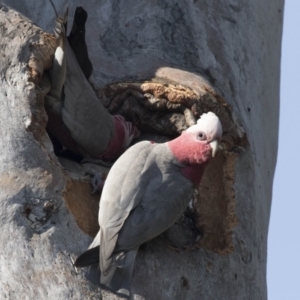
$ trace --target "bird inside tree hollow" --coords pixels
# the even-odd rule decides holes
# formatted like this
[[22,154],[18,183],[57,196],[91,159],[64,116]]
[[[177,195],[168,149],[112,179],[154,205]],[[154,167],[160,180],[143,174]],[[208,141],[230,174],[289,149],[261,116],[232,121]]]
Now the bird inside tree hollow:
[[[198,187],[202,176],[210,160],[215,156],[222,137],[222,127],[219,119],[212,111],[202,115],[196,124],[187,129],[177,138],[166,143],[154,143],[147,140],[136,144],[127,150],[115,163],[109,173],[101,195],[98,219],[100,229],[89,249],[78,257],[75,263],[76,267],[85,267],[90,266],[91,275],[100,278],[95,278],[101,285],[119,295],[129,297],[131,293],[131,280],[135,259],[139,246],[162,233],[178,220],[187,207],[194,194],[194,189]],[[93,272],[96,268],[97,272]]]
[[83,156],[86,161],[90,160],[94,162],[100,163],[110,162],[114,160],[128,147],[133,139],[137,137],[140,133],[137,127],[120,115],[111,115],[96,96],[90,84],[86,79],[92,70],[89,66],[90,62],[88,56],[84,36],[81,31],[85,30],[85,24],[87,15],[83,8],[77,8],[73,27],[69,39],[75,51],[78,55],[85,53],[84,59],[81,63],[81,68],[67,39],[65,30],[67,15],[63,18],[56,18],[56,26],[54,30],[57,43],[52,69],[50,69],[51,89],[49,93],[45,98],[45,106],[48,116],[47,130],[60,144],[74,153]]

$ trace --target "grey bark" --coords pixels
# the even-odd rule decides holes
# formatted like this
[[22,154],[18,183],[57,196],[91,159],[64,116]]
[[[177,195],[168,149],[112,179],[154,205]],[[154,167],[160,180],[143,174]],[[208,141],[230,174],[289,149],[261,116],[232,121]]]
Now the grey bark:
[[[266,274],[267,238],[272,192],[272,184],[276,161],[278,133],[280,55],[283,9],[283,0],[263,1],[259,0],[195,1],[131,1],[104,1],[100,3],[76,0],[69,3],[71,19],[77,5],[83,6],[89,15],[87,26],[87,43],[94,70],[91,80],[98,89],[111,82],[134,81],[167,76],[166,67],[186,71],[197,76],[205,75],[215,89],[231,106],[233,114],[241,121],[249,142],[238,154],[234,168],[235,213],[238,221],[231,234],[233,249],[226,254],[203,247],[197,250],[174,252],[159,238],[148,244],[147,249],[139,253],[135,267],[133,291],[136,299],[267,299]],[[0,120],[0,206],[0,242],[0,299],[96,299],[102,295],[103,299],[115,299],[113,295],[99,290],[84,277],[84,271],[75,270],[71,261],[86,249],[91,239],[78,228],[75,219],[66,206],[63,195],[70,176],[65,174],[53,153],[50,141],[44,129],[35,124],[45,124],[45,117],[42,105],[43,94],[37,90],[32,76],[28,74],[28,63],[31,54],[29,45],[38,41],[39,33],[33,25],[11,22],[16,16],[15,12],[2,5],[0,12],[1,55]],[[4,2],[31,19],[45,31],[52,32],[54,14],[48,1],[19,1],[9,0]],[[62,14],[68,1],[55,1],[58,12]],[[22,36],[17,29],[19,25],[22,29]]]

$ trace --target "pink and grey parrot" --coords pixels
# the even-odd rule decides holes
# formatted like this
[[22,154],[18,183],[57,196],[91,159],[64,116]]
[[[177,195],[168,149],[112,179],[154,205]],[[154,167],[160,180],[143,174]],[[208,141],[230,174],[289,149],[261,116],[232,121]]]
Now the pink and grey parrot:
[[222,136],[222,127],[218,117],[212,111],[202,115],[196,124],[190,127],[177,138],[166,143],[160,144],[148,141],[144,141],[136,144],[127,150],[115,163],[109,173],[101,195],[99,213],[98,217],[100,229],[89,249],[77,258],[74,266],[83,267],[99,264],[100,270],[100,284],[117,293],[129,297],[131,290],[131,279],[135,259],[139,246],[160,234],[170,227],[183,213],[193,197],[194,189],[198,187],[205,168],[209,162],[215,155]]
[[[96,96],[86,77],[81,69],[65,35],[64,19],[58,17],[56,21],[55,33],[57,44],[52,70],[50,70],[51,84],[51,89],[49,93],[46,97],[45,105],[48,116],[48,123],[47,127],[50,132],[60,143],[73,152],[93,161],[111,161],[118,157],[129,145],[133,139],[139,135],[139,131],[131,122],[127,122],[122,115],[111,115]],[[87,68],[87,75],[91,71]]]

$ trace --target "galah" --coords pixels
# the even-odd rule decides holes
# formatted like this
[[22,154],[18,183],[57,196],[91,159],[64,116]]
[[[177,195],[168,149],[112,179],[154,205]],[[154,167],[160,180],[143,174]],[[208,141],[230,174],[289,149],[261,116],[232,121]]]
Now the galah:
[[100,229],[89,249],[77,258],[74,266],[83,267],[99,264],[100,273],[100,284],[120,295],[130,296],[131,286],[131,280],[134,263],[139,246],[165,231],[183,214],[194,194],[194,189],[198,187],[206,166],[215,155],[222,136],[222,127],[218,117],[212,111],[202,115],[195,125],[191,126],[177,138],[165,143],[156,143],[149,141],[144,141],[136,144],[127,150],[115,163],[109,173],[101,195],[98,220]]
[[45,105],[48,116],[48,122],[47,127],[51,134],[64,146],[73,152],[81,155],[88,160],[95,162],[110,161],[118,157],[129,145],[133,139],[139,135],[139,130],[131,122],[127,122],[122,115],[111,115],[96,96],[92,88],[81,69],[65,35],[64,19],[57,17],[55,32],[57,43],[53,65],[50,71],[51,83],[51,89],[49,93],[46,97]]

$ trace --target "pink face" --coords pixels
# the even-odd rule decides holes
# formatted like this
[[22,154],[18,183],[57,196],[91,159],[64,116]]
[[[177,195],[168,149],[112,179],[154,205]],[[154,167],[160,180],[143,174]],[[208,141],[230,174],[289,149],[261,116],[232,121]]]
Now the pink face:
[[218,149],[218,144],[221,140],[222,134],[222,126],[218,117],[213,112],[209,112],[202,115],[196,124],[187,129],[182,135],[168,143],[169,147],[176,159],[183,164],[182,168],[180,170],[183,175],[194,183],[195,187],[199,186],[200,181],[206,166]]
[[200,131],[196,132],[183,132],[181,136],[169,142],[168,144],[173,154],[179,162],[187,165],[204,164],[208,162],[212,157],[212,149],[206,136],[204,132]]

